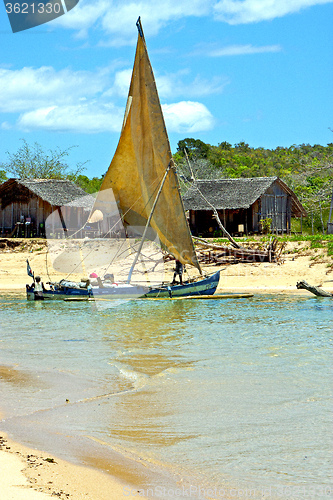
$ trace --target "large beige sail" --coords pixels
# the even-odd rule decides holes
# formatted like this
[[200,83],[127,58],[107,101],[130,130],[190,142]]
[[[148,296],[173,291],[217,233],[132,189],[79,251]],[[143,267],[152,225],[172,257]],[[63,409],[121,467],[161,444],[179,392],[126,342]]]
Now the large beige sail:
[[124,224],[131,226],[145,226],[167,168],[171,164],[151,220],[150,225],[157,233],[161,242],[175,258],[185,264],[190,264],[200,269],[193,245],[192,239],[186,219],[165,125],[154,78],[144,39],[139,33],[132,78],[126,108],[122,132],[116,152],[103,182],[93,210],[103,210],[103,206],[108,202],[107,197],[108,190],[112,189],[118,207],[123,217]]

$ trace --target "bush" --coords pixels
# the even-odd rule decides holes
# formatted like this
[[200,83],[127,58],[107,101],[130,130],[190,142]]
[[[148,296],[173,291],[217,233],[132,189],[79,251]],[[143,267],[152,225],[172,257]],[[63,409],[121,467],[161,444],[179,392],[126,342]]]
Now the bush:
[[271,230],[272,218],[262,218],[261,220],[260,218],[261,229],[262,227],[262,232],[265,234],[269,233]]
[[332,256],[333,256],[333,241],[332,243],[331,241],[327,243],[327,255]]

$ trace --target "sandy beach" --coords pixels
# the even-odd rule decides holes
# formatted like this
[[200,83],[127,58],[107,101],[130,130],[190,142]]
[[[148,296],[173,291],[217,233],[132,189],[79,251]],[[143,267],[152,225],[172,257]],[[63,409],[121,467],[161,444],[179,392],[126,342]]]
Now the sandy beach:
[[[71,464],[46,453],[31,449],[12,441],[4,434],[0,432],[0,465],[2,473],[2,499],[7,500],[42,500],[53,496],[63,499],[79,500],[83,499],[100,500],[116,500],[124,497],[123,485],[130,484],[121,466],[116,464],[109,475],[95,469]],[[329,291],[333,291],[332,260],[324,251],[310,248],[309,242],[288,243],[280,263],[229,263],[202,265],[204,273],[210,274],[221,268],[221,277],[217,293],[229,292],[274,293],[285,293],[309,296],[309,292],[295,289],[297,281],[303,280]],[[0,248],[0,293],[25,291],[25,284],[31,280],[27,275],[26,259],[29,259],[30,264],[35,273],[41,275],[44,282],[48,281],[48,276],[55,281],[65,277],[49,257],[46,240],[17,240],[11,245],[7,241]],[[172,281],[174,262],[169,262],[166,267],[166,277]],[[85,276],[82,270],[71,275],[71,279],[78,280]],[[99,256],[102,262],[103,249],[101,246]],[[61,241],[57,243],[61,255]]]
[[[221,276],[217,293],[229,292],[278,293],[295,293],[306,295],[310,292],[295,289],[297,281],[304,280],[313,285],[321,285],[324,290],[333,291],[333,261],[331,257],[326,255],[325,249],[311,249],[309,242],[304,241],[286,244],[280,263],[226,263],[202,265],[203,273],[210,274],[221,268]],[[51,280],[56,281],[66,277],[71,270],[75,270],[69,277],[74,281],[86,277],[82,269],[77,269],[68,257],[68,253],[64,248],[63,240],[54,240],[52,252],[48,251],[47,242],[43,240],[12,240],[16,247],[9,247],[6,242],[0,250],[0,290],[25,290],[25,284],[30,282],[27,272],[26,260],[28,259],[32,269],[37,274],[41,275],[44,282]],[[90,257],[101,263],[107,262],[109,258],[102,242],[99,247]],[[174,264],[171,260],[165,267],[166,272],[165,276],[166,280],[172,280]],[[199,273],[188,268],[186,272],[192,277]],[[58,264],[67,259],[66,266]],[[89,269],[93,270],[93,264],[89,263]]]
[[1,499],[6,500],[45,500],[51,497],[55,497],[64,500],[118,500],[123,497],[123,485],[111,476],[90,468],[78,466],[69,463],[45,453],[40,452],[34,449],[30,449],[9,439],[5,434],[1,433],[0,442],[1,493]]

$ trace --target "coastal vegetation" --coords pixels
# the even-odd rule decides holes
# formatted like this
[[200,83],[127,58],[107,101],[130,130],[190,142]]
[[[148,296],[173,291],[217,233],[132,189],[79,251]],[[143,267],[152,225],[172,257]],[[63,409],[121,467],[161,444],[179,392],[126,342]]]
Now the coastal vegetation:
[[74,169],[70,168],[66,160],[74,146],[68,148],[64,150],[58,148],[54,150],[45,151],[41,145],[36,142],[30,146],[25,139],[20,139],[23,143],[21,147],[14,153],[6,152],[8,160],[6,163],[0,164],[0,175],[2,175],[2,180],[6,180],[8,176],[20,179],[71,179],[75,181],[84,169],[86,162],[77,164]]
[[0,169],[0,184],[6,181],[7,180],[7,176],[5,171]]
[[70,167],[67,160],[71,151],[76,146],[72,146],[64,150],[59,149],[46,151],[40,144],[36,142],[30,146],[25,139],[21,139],[23,143],[21,147],[14,153],[6,152],[8,162],[0,164],[0,184],[5,181],[10,177],[22,179],[67,179],[72,181],[88,193],[93,193],[98,192],[102,183],[104,176],[89,178],[83,174],[87,162],[79,163],[73,168]]
[[197,179],[206,179],[277,176],[281,178],[295,193],[309,214],[302,222],[302,229],[300,221],[293,221],[294,226],[292,230],[298,232],[303,231],[311,233],[325,232],[333,188],[333,143],[329,143],[327,146],[304,144],[287,147],[278,147],[274,149],[254,148],[244,142],[233,145],[224,141],[216,146],[205,143],[199,139],[187,138],[178,142],[177,151],[174,156],[180,176],[181,189],[184,193],[190,186],[193,177]]
[[[276,176],[281,178],[296,194],[308,213],[308,217],[303,219],[302,223],[298,220],[293,221],[292,231],[313,234],[325,232],[328,219],[333,187],[333,142],[325,146],[305,144],[267,149],[262,147],[254,148],[243,141],[233,145],[224,141],[215,146],[205,143],[199,139],[186,138],[179,141],[174,156],[183,194],[189,188],[193,179],[207,179]],[[101,186],[104,176],[90,178],[83,174],[86,163],[80,163],[71,169],[67,162],[72,147],[65,150],[60,149],[45,151],[41,145],[35,142],[31,147],[24,138],[23,143],[16,153],[7,153],[8,161],[0,165],[0,183],[5,181],[8,177],[25,178],[40,178],[69,179],[73,181],[88,193],[97,192]]]

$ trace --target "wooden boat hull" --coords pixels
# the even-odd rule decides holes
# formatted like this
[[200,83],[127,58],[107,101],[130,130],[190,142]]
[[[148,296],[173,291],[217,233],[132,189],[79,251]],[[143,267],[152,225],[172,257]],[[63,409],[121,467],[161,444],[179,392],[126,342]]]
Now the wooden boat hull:
[[[189,296],[209,295],[213,295],[219,283],[220,270],[211,276],[192,283],[184,283],[183,285],[163,286],[159,288],[149,290],[147,287],[127,285],[100,288],[94,287],[90,289],[65,287],[54,290],[48,290],[43,293],[43,300],[68,300],[72,299],[79,300],[86,300],[90,298],[99,299],[118,299],[141,298],[173,298]],[[33,290],[27,286],[27,300],[37,300]]]
[[42,297],[37,297],[33,290],[29,289],[27,285],[27,290],[26,294],[27,296],[27,300],[31,301],[40,300],[63,300],[68,297],[75,297],[78,299],[87,299],[93,295],[86,289],[74,289],[66,288],[62,290],[48,290],[42,293]]
[[218,285],[220,276],[220,270],[211,276],[203,279],[196,282],[190,283],[184,283],[183,285],[165,286],[158,288],[150,290],[141,297],[142,298],[166,297],[173,298],[185,296],[210,295],[214,294]]

